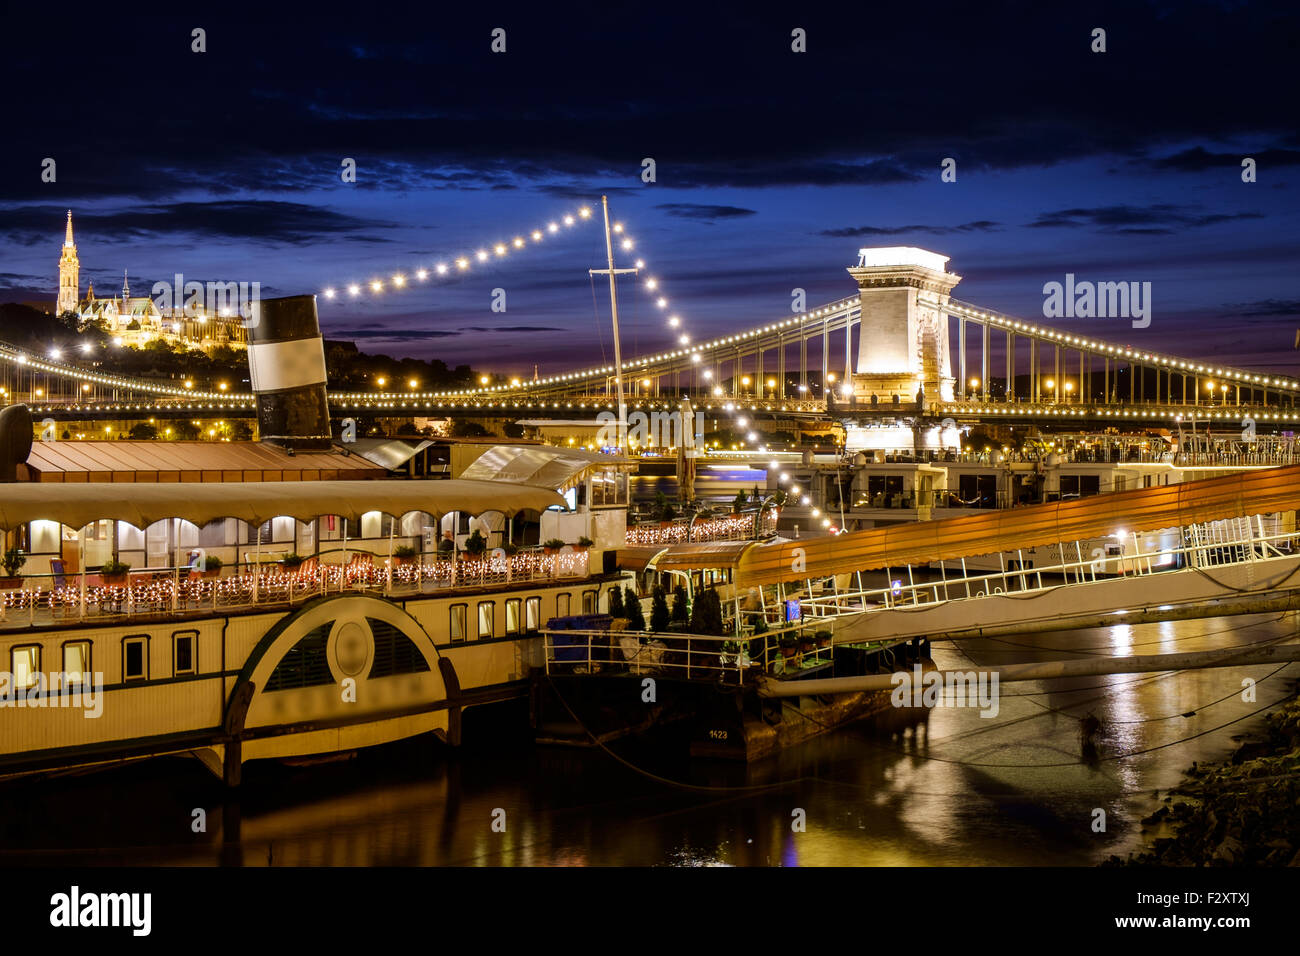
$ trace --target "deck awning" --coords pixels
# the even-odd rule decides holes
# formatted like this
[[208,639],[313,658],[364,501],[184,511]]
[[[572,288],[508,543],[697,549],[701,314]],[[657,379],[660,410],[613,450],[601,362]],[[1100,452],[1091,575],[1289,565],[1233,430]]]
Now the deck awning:
[[618,564],[621,569],[640,572],[650,568],[660,571],[677,570],[696,570],[733,567],[746,550],[757,545],[756,540],[736,541],[704,542],[674,545],[640,545],[620,549],[618,553]]
[[993,511],[957,518],[902,524],[826,537],[754,544],[741,542],[671,546],[655,561],[657,568],[728,568],[734,570],[738,585],[747,587],[849,572],[915,565],[1107,536],[1121,532],[1145,532],[1242,516],[1300,510],[1300,466],[1285,466],[1138,490],[1109,493],[1070,501]]
[[592,470],[613,467],[632,468],[635,464],[626,459],[578,449],[564,449],[547,446],[497,445],[487,450],[461,473],[461,478],[491,481],[502,481],[540,486],[561,491],[566,490]]
[[181,518],[201,526],[219,518],[235,518],[259,525],[275,517],[287,516],[305,521],[332,514],[358,521],[364,513],[379,511],[394,516],[420,511],[439,516],[456,510],[476,515],[494,511],[510,516],[522,511],[543,511],[553,506],[565,507],[565,501],[553,490],[513,484],[462,480],[269,481],[239,484],[167,482],[129,483],[7,483],[0,486],[0,528],[11,530],[34,520],[51,520],[76,529],[102,519],[121,520],[140,529],[167,518]]
[[329,450],[302,450],[291,454],[284,448],[265,442],[66,440],[34,443],[25,464],[19,468],[29,480],[46,483],[217,482],[240,482],[385,479],[387,465],[374,462],[361,455]]
[[352,442],[334,442],[333,447],[337,452],[346,455],[357,455],[369,462],[390,471],[395,471],[406,466],[409,460],[426,448],[431,446],[433,442],[425,440],[415,445],[396,439],[358,439]]

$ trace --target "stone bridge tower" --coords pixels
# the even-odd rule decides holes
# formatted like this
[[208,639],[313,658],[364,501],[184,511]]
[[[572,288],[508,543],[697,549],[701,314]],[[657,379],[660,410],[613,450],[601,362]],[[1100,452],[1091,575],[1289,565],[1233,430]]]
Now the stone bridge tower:
[[861,248],[858,265],[847,270],[858,284],[861,304],[860,344],[853,382],[854,396],[859,407],[871,407],[871,397],[875,394],[879,406],[893,406],[895,394],[899,404],[915,408],[919,389],[928,401],[953,401],[954,390],[946,310],[949,295],[961,277],[946,270],[947,257],[914,247]]

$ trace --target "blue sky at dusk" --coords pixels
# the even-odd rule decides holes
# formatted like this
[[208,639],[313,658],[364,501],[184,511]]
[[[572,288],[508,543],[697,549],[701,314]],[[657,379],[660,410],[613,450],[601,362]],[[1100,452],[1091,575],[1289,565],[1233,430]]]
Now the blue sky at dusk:
[[[117,289],[127,268],[135,295],[180,271],[188,280],[261,281],[263,296],[309,292],[403,273],[526,233],[604,194],[638,243],[618,264],[643,256],[695,340],[789,315],[792,287],[806,288],[810,307],[854,291],[846,272],[861,245],[915,245],[950,256],[960,299],[1032,319],[1042,317],[1043,283],[1065,279],[1152,282],[1153,322],[1143,331],[1118,318],[1055,323],[1114,342],[1297,374],[1300,141],[1293,115],[1298,13],[1283,3],[1100,4],[1078,15],[1027,4],[876,11],[795,6],[769,13],[739,6],[685,16],[649,7],[498,8],[455,15],[428,6],[352,16],[231,11],[150,16],[108,10],[79,18],[77,32],[139,51],[149,68],[90,70],[49,56],[67,23],[34,9],[12,14],[16,44],[0,64],[8,145],[0,158],[0,301],[53,300],[65,209],[72,208],[83,274],[102,295]],[[586,275],[605,260],[596,218],[457,277],[358,301],[319,301],[326,336],[355,339],[364,350],[436,358],[500,372],[556,371],[609,360],[608,291]],[[620,296],[625,354],[667,348],[674,337],[641,283],[625,279]],[[1107,28],[1107,53],[1089,51],[1093,27]],[[357,159],[357,183],[339,181],[342,158]],[[792,27],[807,29],[807,53],[790,51]],[[191,52],[191,28],[206,28],[207,53]],[[492,28],[507,29],[506,53],[490,52]],[[42,158],[57,159],[57,182],[41,183]],[[1259,181],[1242,183],[1240,162],[1255,157]],[[656,159],[657,183],[641,183],[642,158]],[[957,182],[940,182],[943,158],[957,159]],[[491,312],[492,289],[505,288],[507,311]]]

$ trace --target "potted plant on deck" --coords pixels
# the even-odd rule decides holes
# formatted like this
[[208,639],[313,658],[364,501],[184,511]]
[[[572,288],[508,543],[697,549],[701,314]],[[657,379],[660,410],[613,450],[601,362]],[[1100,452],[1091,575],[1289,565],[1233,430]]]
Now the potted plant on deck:
[[205,578],[214,578],[219,577],[223,562],[219,557],[209,554],[205,554],[201,568],[199,568]]
[[104,562],[100,570],[102,580],[105,585],[112,586],[126,585],[130,565],[116,560],[111,559]]
[[399,565],[411,563],[416,556],[416,551],[414,547],[407,545],[402,545],[394,548],[393,553],[394,564]]
[[584,536],[580,536],[574,549],[580,552],[584,552],[590,548],[594,543],[591,538]]
[[22,578],[19,573],[26,562],[26,557],[18,548],[10,548],[4,552],[2,564],[4,571],[4,576],[0,578],[0,589],[16,589],[22,587]]
[[543,542],[543,549],[545,554],[550,555],[554,555],[559,553],[565,545],[564,541],[557,538],[553,538]]
[[288,573],[294,573],[301,567],[305,560],[303,556],[299,555],[295,552],[291,552],[283,557],[280,562],[284,571]]
[[799,645],[798,639],[793,636],[788,634],[781,637],[780,641],[780,645],[782,656],[787,660],[792,658],[798,653]]
[[831,644],[832,634],[829,630],[817,630],[814,635],[817,648],[826,648]]
[[739,517],[741,512],[748,502],[748,496],[744,490],[740,490],[733,499],[732,510],[732,517]]
[[466,539],[465,546],[465,553],[473,560],[481,560],[486,552],[487,546],[487,541],[480,531],[476,530]]

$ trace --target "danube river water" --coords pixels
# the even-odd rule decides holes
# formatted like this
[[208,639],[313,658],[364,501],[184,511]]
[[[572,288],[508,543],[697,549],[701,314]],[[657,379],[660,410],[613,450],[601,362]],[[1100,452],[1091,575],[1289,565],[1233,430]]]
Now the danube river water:
[[[467,713],[465,746],[455,752],[427,738],[359,754],[354,760],[303,768],[250,764],[240,797],[229,801],[197,762],[175,759],[0,787],[0,864],[328,865],[646,865],[1094,865],[1113,853],[1126,854],[1148,837],[1140,825],[1192,762],[1225,759],[1236,737],[1262,724],[1260,709],[1294,691],[1300,664],[1003,685],[998,716],[984,719],[976,709],[934,708],[920,724],[902,725],[895,714],[840,729],[752,766],[690,761],[669,740],[616,742],[609,751],[535,747],[528,736],[526,707],[507,705]],[[1273,640],[1296,633],[1295,615],[1263,615],[934,644],[934,658],[941,667],[1210,649]],[[1096,760],[1080,761],[1079,718],[1091,712],[1100,722]],[[1242,700],[1242,678],[1256,679],[1256,702]]]

